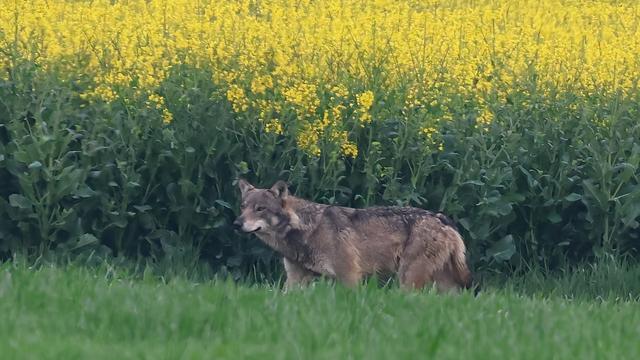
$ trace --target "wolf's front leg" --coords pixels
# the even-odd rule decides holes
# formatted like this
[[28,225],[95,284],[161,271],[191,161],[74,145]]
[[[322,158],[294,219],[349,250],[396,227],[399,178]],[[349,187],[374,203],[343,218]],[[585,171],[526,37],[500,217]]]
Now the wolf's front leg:
[[289,290],[297,286],[301,287],[305,286],[315,278],[316,274],[306,269],[302,265],[295,261],[284,258],[284,265],[287,276],[285,284],[285,291]]

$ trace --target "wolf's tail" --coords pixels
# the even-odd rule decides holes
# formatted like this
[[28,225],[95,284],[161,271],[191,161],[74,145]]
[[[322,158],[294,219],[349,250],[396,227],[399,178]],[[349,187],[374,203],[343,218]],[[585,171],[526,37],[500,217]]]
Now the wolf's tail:
[[451,255],[451,259],[454,271],[457,278],[458,283],[463,287],[467,289],[472,288],[472,277],[471,273],[468,268],[466,260],[465,247],[464,243],[461,237],[458,234],[456,244],[453,251]]

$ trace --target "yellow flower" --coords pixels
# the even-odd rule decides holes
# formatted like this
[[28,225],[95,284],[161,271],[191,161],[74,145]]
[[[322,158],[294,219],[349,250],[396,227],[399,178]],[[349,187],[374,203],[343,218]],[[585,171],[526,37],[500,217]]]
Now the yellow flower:
[[152,105],[155,108],[159,110],[163,108],[165,104],[164,98],[162,96],[155,94],[150,94],[148,97],[148,105]]
[[320,103],[320,102],[316,95],[317,89],[315,85],[304,82],[302,82],[284,90],[285,99],[294,106],[299,117],[311,117],[315,112]]
[[348,142],[341,144],[341,151],[344,156],[354,158],[358,155],[358,152],[357,145],[354,144],[349,142]]
[[437,129],[436,128],[432,126],[427,126],[429,127],[423,127],[420,131],[422,134],[429,138],[430,138],[434,135],[433,134],[437,133]]
[[265,124],[265,132],[269,133],[273,133],[278,135],[282,135],[284,132],[282,124],[277,119],[273,119],[271,120]]
[[346,99],[349,95],[349,91],[347,87],[341,84],[332,87],[331,90],[336,98],[341,99]]
[[242,88],[234,84],[230,86],[226,93],[228,101],[232,104],[233,110],[237,113],[244,112],[248,110],[249,104],[244,92]]
[[[526,95],[532,81],[539,96],[566,91],[579,97],[568,109],[575,109],[581,101],[595,94],[633,96],[640,74],[637,1],[518,0],[516,7],[512,1],[402,0],[359,1],[301,1],[292,6],[290,1],[225,1],[165,0],[92,1],[0,0],[0,69],[14,62],[14,57],[35,63],[38,72],[53,72],[63,80],[86,79],[89,86],[78,96],[87,100],[141,105],[164,112],[164,100],[158,94],[170,73],[182,75],[185,68],[210,73],[216,101],[227,99],[234,110],[260,120],[266,132],[280,133],[282,124],[271,117],[283,118],[294,112],[298,140],[310,154],[319,153],[318,140],[331,140],[336,147],[343,146],[343,118],[353,114],[362,128],[371,122],[375,103],[393,112],[395,98],[408,121],[420,121],[406,110],[435,111],[438,120],[432,125],[437,128],[468,104],[479,104],[477,126],[484,129],[495,120],[488,103],[495,100],[505,106],[511,91],[521,91]],[[356,93],[371,85],[373,78],[385,92],[379,100],[371,90]],[[10,73],[1,71],[0,78],[7,80]]]
[[113,89],[109,86],[104,85],[100,85],[93,90],[93,92],[88,92],[80,95],[87,100],[99,99],[105,102],[110,103],[116,100],[118,96]]
[[318,145],[319,135],[313,127],[309,126],[305,126],[305,127],[299,135],[298,133],[297,142],[298,147],[304,151],[308,154],[316,157],[320,155],[321,151]]
[[356,96],[358,105],[358,110],[360,117],[361,126],[364,127],[364,125],[371,122],[372,120],[371,114],[369,112],[373,104],[374,100],[374,95],[372,91],[366,91]]
[[331,114],[332,118],[333,126],[337,126],[340,122],[342,118],[342,113],[345,109],[344,105],[340,104],[337,105],[331,108]]
[[420,129],[420,133],[424,136],[429,149],[436,149],[440,151],[444,151],[444,145],[437,129],[433,126],[426,126]]
[[173,120],[173,116],[171,112],[167,109],[165,107],[162,111],[162,116],[163,124],[167,125],[171,123]]
[[356,96],[357,98],[357,102],[360,108],[367,111],[372,107],[374,100],[374,96],[373,92],[369,90],[362,93]]
[[263,76],[259,76],[254,78],[251,83],[251,91],[255,94],[261,94],[265,93],[266,90],[272,88],[273,86],[273,80],[271,76],[267,75]]
[[478,116],[476,120],[477,123],[476,126],[477,127],[485,128],[489,126],[492,122],[494,118],[493,114],[488,108],[484,108]]
[[422,105],[422,101],[418,97],[418,89],[416,86],[412,86],[412,87],[408,89],[408,91],[406,95],[405,104],[405,108],[411,109],[419,106]]

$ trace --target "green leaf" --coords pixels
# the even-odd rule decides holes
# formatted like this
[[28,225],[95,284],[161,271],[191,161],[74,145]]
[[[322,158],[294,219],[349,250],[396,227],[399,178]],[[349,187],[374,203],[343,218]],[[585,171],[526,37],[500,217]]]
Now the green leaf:
[[86,185],[82,185],[75,191],[74,196],[82,198],[89,198],[95,195],[97,193],[96,192]]
[[462,225],[466,230],[470,231],[472,226],[471,226],[470,222],[468,218],[462,218],[458,220],[458,223]]
[[500,203],[496,204],[496,211],[497,211],[499,215],[505,216],[510,214],[512,212],[512,208],[513,209],[511,204],[506,202],[498,202]]
[[96,244],[100,241],[93,235],[88,233],[85,233],[79,237],[78,241],[72,249],[76,249],[90,245]]
[[597,201],[599,207],[603,209],[607,209],[607,204],[609,199],[607,194],[603,193],[601,190],[596,188],[593,184],[591,180],[584,180],[583,183],[584,188],[585,188],[590,195]]
[[37,170],[41,168],[42,168],[42,163],[38,161],[34,161],[27,167],[32,170]]
[[32,205],[31,201],[25,197],[19,194],[11,194],[9,197],[9,202],[11,206],[16,207],[23,209],[29,209],[33,206]]
[[620,172],[618,181],[622,183],[626,183],[636,172],[636,167],[631,164],[627,163],[621,163],[616,165],[612,168],[612,172]]
[[582,195],[576,193],[572,193],[568,195],[564,198],[566,201],[573,202],[578,201],[582,199]]
[[494,258],[496,260],[501,262],[510,260],[513,255],[515,254],[516,250],[514,241],[513,236],[509,234],[498,241],[491,246],[487,251],[487,255]]
[[635,221],[640,215],[640,203],[634,201],[630,201],[624,205],[621,209],[623,212],[623,216],[621,220],[624,225],[627,226],[633,227]]
[[503,196],[503,200],[512,203],[517,202],[515,203],[522,202],[527,198],[523,195],[518,193],[510,193]]
[[152,209],[152,207],[147,205],[134,205],[133,207],[141,213],[143,213],[147,211]]
[[222,217],[220,217],[210,226],[213,228],[220,228],[226,225],[227,223],[226,219]]
[[539,183],[533,176],[529,171],[522,166],[518,166],[518,168],[526,177],[528,185],[531,188],[537,187],[539,184]]
[[471,180],[464,182],[460,185],[467,185],[467,184],[480,186],[484,186],[485,184],[484,182],[477,180]]
[[249,172],[249,168],[248,164],[244,161],[242,161],[237,164],[236,163],[236,168],[237,168],[240,175],[245,175]]
[[223,200],[215,200],[215,204],[216,203],[226,208],[231,209],[232,209],[232,205],[227,202]]
[[561,222],[562,221],[562,217],[555,211],[551,211],[547,216],[547,218],[551,223],[556,224]]

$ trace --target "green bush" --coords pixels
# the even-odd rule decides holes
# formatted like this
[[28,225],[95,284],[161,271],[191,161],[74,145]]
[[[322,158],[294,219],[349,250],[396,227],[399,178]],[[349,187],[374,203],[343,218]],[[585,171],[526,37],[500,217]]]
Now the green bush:
[[425,150],[415,117],[437,116],[437,109],[416,108],[414,113],[402,113],[400,100],[403,89],[375,89],[376,101],[373,123],[357,133],[359,155],[354,159],[340,157],[330,150],[315,158],[297,149],[295,139],[263,131],[261,124],[246,114],[237,116],[206,70],[177,66],[159,89],[174,117],[172,124],[164,126],[160,112],[136,102],[90,103],[76,95],[90,84],[88,79],[63,80],[53,71],[43,72],[28,61],[8,68],[9,80],[0,81],[0,252],[5,258],[14,254],[142,258],[193,268],[204,261],[216,271],[239,277],[253,270],[265,275],[274,270],[275,255],[255,239],[235,233],[231,227],[239,197],[232,181],[242,175],[258,185],[268,186],[277,179],[287,180],[297,195],[320,202],[360,207],[376,204],[411,205],[445,212],[459,222],[474,269],[508,271],[526,266],[560,267],[607,254],[634,255],[639,246],[640,188],[638,181],[640,154],[640,91],[627,94],[595,93],[587,96],[565,93],[541,94],[514,88],[506,101],[490,104],[496,118],[486,130],[475,130],[476,116],[464,99],[455,102],[454,118],[441,129],[443,150]]

